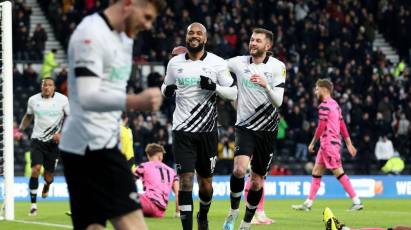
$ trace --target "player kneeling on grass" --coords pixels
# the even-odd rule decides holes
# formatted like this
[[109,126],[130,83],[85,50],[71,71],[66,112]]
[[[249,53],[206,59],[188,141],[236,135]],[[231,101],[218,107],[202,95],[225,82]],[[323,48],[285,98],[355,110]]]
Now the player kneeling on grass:
[[151,217],[163,217],[167,206],[171,190],[175,193],[176,212],[175,216],[179,216],[178,201],[179,180],[174,169],[171,168],[162,162],[165,151],[162,145],[152,143],[147,145],[145,151],[149,161],[138,166],[135,172],[135,176],[139,179],[141,179],[144,187],[144,193],[140,194],[140,200],[144,216]]

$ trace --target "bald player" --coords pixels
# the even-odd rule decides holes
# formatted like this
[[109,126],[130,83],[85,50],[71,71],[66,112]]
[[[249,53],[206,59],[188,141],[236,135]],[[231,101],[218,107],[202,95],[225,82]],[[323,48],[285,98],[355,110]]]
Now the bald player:
[[206,51],[204,47],[207,41],[207,30],[201,23],[193,23],[187,27],[186,40],[187,53],[175,55],[168,63],[166,76],[162,88],[162,92],[165,97],[176,96],[176,108],[173,115],[173,151],[175,155],[177,170],[180,179],[179,206],[183,230],[192,230],[193,202],[192,195],[194,172],[196,172],[199,187],[200,209],[197,215],[198,230],[208,229],[208,223],[207,216],[211,203],[213,193],[212,182],[212,175],[215,167],[218,141],[217,126],[216,96],[219,96],[224,99],[235,100],[237,95],[237,89],[229,72],[227,62],[214,54]]

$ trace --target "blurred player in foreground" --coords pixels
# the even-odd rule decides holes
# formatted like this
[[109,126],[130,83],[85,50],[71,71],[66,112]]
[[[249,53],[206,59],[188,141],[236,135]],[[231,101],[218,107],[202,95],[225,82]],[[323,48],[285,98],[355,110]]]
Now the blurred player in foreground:
[[64,171],[70,197],[70,205],[74,229],[90,229],[97,230],[104,229],[107,221],[111,222],[115,229],[127,230],[136,229],[148,229],[144,221],[136,186],[135,181],[125,158],[119,150],[119,123],[122,111],[130,110],[141,111],[157,111],[162,103],[161,93],[158,88],[147,89],[138,94],[126,94],[127,82],[131,74],[133,40],[139,32],[150,29],[159,13],[165,6],[165,0],[118,0],[103,11],[85,17],[77,27],[71,36],[68,49],[69,73],[68,79],[70,108],[72,112],[64,125],[61,140],[59,147],[62,151],[62,156]]
[[349,211],[356,211],[364,208],[359,198],[356,194],[348,176],[343,171],[340,153],[341,145],[340,133],[344,139],[350,154],[354,157],[357,151],[352,143],[338,104],[331,96],[333,91],[333,85],[331,81],[327,79],[319,79],[316,83],[315,94],[321,103],[319,106],[319,123],[314,136],[308,148],[311,153],[313,153],[316,142],[320,139],[320,148],[317,154],[315,164],[312,173],[312,181],[309,195],[306,201],[300,205],[292,205],[292,209],[299,210],[310,211],[321,183],[321,178],[325,171],[327,169],[331,170],[334,175],[342,185],[344,189],[349,195],[352,200],[353,204]]

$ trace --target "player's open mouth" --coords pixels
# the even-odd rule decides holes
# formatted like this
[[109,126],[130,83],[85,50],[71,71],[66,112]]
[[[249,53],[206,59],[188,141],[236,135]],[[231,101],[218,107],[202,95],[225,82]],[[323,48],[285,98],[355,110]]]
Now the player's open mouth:
[[200,43],[200,41],[196,39],[192,39],[194,40],[190,40],[190,45],[194,46],[198,46]]

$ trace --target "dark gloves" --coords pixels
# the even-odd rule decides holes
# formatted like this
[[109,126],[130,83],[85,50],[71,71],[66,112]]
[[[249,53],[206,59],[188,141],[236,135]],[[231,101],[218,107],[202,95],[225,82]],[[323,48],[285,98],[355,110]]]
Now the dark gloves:
[[201,80],[200,83],[201,89],[209,90],[214,91],[216,90],[216,83],[215,83],[209,78],[204,76],[200,76]]
[[175,91],[177,88],[177,86],[173,84],[174,85],[167,85],[165,89],[164,95],[168,98],[173,96],[175,92]]

